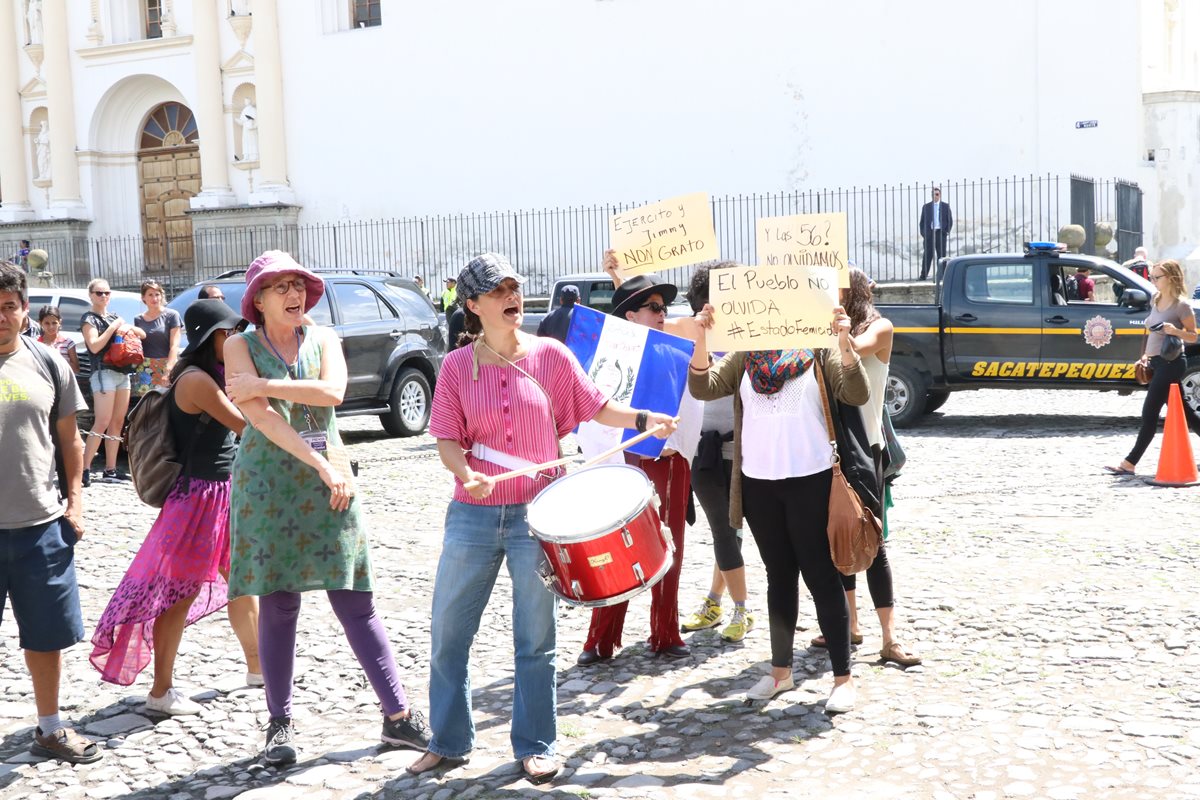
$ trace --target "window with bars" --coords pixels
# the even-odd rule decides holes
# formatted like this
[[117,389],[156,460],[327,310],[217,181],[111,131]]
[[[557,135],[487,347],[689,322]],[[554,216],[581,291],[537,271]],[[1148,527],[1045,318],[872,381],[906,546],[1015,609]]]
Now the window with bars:
[[162,38],[162,0],[144,0],[143,4],[144,12],[144,21],[145,35],[146,39],[151,39]]
[[375,27],[381,25],[381,0],[352,0],[352,23],[355,28]]

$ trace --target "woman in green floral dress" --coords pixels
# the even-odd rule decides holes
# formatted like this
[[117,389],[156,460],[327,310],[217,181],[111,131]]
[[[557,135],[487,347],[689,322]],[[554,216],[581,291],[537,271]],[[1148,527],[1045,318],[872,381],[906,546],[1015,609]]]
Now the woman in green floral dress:
[[232,472],[230,598],[252,594],[260,597],[260,655],[270,718],[264,757],[271,764],[296,760],[291,708],[296,632],[302,591],[325,590],[354,652],[379,698],[384,715],[382,741],[423,750],[430,734],[422,715],[409,709],[384,627],[374,608],[368,539],[344,447],[335,424],[334,408],[341,403],[348,375],[339,340],[332,329],[305,325],[305,315],[324,294],[324,282],[281,251],[268,251],[253,262],[246,275],[247,287],[242,303],[242,315],[258,326],[255,330],[230,339],[226,346],[227,392],[248,422]]

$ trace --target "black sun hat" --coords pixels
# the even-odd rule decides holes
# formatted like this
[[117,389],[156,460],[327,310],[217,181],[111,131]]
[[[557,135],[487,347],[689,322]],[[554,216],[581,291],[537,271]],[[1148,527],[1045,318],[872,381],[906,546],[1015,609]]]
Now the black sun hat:
[[204,299],[195,301],[188,306],[184,314],[184,328],[188,341],[187,346],[180,355],[186,355],[195,351],[217,330],[244,330],[249,323],[221,299]]
[[623,318],[626,312],[635,310],[643,304],[650,295],[655,294],[661,295],[664,305],[670,305],[675,299],[679,289],[672,283],[660,283],[658,277],[653,274],[641,274],[627,280],[614,292],[612,299],[613,306],[611,314]]

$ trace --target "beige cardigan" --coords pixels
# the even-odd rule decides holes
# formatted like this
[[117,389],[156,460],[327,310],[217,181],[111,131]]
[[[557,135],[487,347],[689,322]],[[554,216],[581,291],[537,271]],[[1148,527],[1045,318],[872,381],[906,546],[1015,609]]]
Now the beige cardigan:
[[[689,366],[688,385],[691,395],[700,400],[715,400],[732,394],[734,398],[734,454],[729,506],[730,524],[735,529],[743,527],[741,476],[741,434],[743,409],[738,388],[745,369],[745,352],[734,352],[726,355],[704,372],[697,372]],[[870,396],[867,376],[857,357],[853,366],[843,367],[837,351],[819,349],[816,354],[821,363],[832,403],[835,399],[850,405],[862,406]]]

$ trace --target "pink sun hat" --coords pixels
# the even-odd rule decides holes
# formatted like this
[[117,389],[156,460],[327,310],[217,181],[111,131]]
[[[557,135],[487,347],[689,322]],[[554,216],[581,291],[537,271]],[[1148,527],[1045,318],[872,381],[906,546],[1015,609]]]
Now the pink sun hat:
[[302,277],[306,284],[305,309],[306,313],[316,305],[324,294],[325,288],[322,279],[302,266],[290,255],[284,251],[272,250],[263,253],[250,264],[245,277],[247,287],[241,302],[241,312],[243,317],[255,325],[263,324],[262,316],[254,302],[259,291],[274,278],[283,274],[294,273]]

